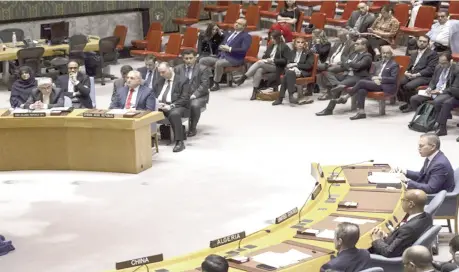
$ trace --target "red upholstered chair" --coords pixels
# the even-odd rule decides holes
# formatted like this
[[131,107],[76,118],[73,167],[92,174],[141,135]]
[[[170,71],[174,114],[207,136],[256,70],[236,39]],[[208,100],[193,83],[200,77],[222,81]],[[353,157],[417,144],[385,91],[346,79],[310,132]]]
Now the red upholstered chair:
[[455,53],[457,54],[452,54],[452,58],[455,62],[459,62],[459,54]]
[[309,89],[309,86],[313,86],[314,83],[315,85],[316,80],[316,76],[318,64],[319,57],[318,59],[318,54],[314,54],[314,63],[311,76],[309,77],[301,77],[296,79],[296,85],[298,89],[298,86],[303,87],[301,86],[307,85]]
[[393,57],[394,61],[395,61],[401,66],[405,67],[405,69],[408,69],[408,67],[410,63],[410,56],[406,56],[400,55],[399,56],[395,56]]
[[158,30],[151,30],[149,34],[146,46],[146,48],[144,49],[131,50],[130,53],[133,56],[143,56],[147,55],[152,54],[155,52],[161,52],[162,32]]
[[[324,29],[324,28],[326,21],[326,14],[324,13],[319,13],[317,12],[312,14],[310,23],[314,25],[316,29]],[[309,34],[302,32],[293,32],[292,34],[294,38],[299,37],[303,37],[307,39],[311,39],[312,35],[313,34]]]
[[326,2],[327,1],[315,0],[300,0],[296,1],[296,4],[302,6],[312,7],[320,5],[324,2]]
[[259,6],[255,5],[252,5],[247,8],[246,18],[247,22],[246,30],[249,31],[255,31],[257,28],[258,24],[260,20],[260,10]]
[[192,49],[196,51],[197,51],[197,44],[199,32],[199,30],[198,28],[188,27],[188,29],[187,27],[183,36],[183,42],[181,47],[180,48],[181,51],[187,49]]
[[120,50],[124,49],[124,46],[127,34],[128,29],[126,26],[122,25],[116,25],[115,30],[114,28],[113,36],[114,36],[119,38],[119,42],[116,48],[118,49],[116,50]]
[[187,13],[186,17],[173,19],[173,23],[177,24],[178,26],[183,25],[187,26],[195,24],[199,22],[201,5],[203,3],[199,0],[194,0],[190,2]]
[[[320,8],[319,13],[324,13],[326,14],[326,18],[330,18],[331,19],[335,17],[336,9],[336,2],[334,1],[323,1]],[[308,22],[312,20],[311,17],[307,16],[305,16],[304,19],[304,21]]]
[[152,54],[160,61],[169,61],[175,59],[179,56],[180,52],[180,49],[182,41],[182,35],[178,33],[174,33],[169,35],[169,39],[166,45],[165,52],[153,52]]
[[261,39],[261,37],[259,36],[252,36],[252,41],[251,46],[248,51],[246,55],[245,60],[248,63],[254,63],[258,61],[259,60],[258,56]]
[[[258,6],[260,11],[269,11],[272,5],[272,1],[258,1],[257,6]],[[245,15],[247,11],[247,9],[243,8],[242,11],[243,14]]]
[[265,18],[273,19],[277,19],[278,14],[282,11],[285,5],[285,1],[283,0],[278,0],[277,3],[277,7],[275,11],[267,10],[268,11],[261,10],[260,13],[260,17]]
[[403,3],[401,4],[396,4],[394,8],[394,17],[399,21],[400,25],[401,26],[405,26],[408,24],[409,20],[409,16],[411,7],[409,4]]
[[344,5],[344,9],[341,18],[337,19],[333,18],[327,18],[326,20],[327,24],[338,26],[345,27],[352,13],[352,12],[356,10],[358,5],[361,2],[357,1],[347,1]]
[[369,11],[373,13],[379,12],[381,10],[382,6],[390,4],[390,0],[386,0],[388,1],[374,1],[373,0],[372,5],[369,6]]
[[222,1],[218,0],[216,5],[208,5],[204,6],[204,10],[210,13],[212,12],[216,13],[220,13],[226,11],[231,1]]
[[418,37],[426,34],[430,29],[434,20],[436,14],[436,10],[435,7],[429,6],[421,6],[417,14],[415,22],[414,27],[412,27],[400,26],[400,30],[399,31],[404,34],[410,35]]
[[240,13],[241,5],[237,4],[232,4],[228,6],[226,14],[223,22],[218,22],[217,24],[221,29],[225,29],[225,30],[233,28],[233,26],[236,21],[236,20],[240,18]]
[[448,11],[450,15],[450,19],[459,19],[459,1],[455,0],[457,1],[452,0],[454,1],[449,1],[449,6]]
[[148,40],[150,40],[150,35],[152,35],[152,31],[156,30],[161,32],[162,34],[162,26],[160,22],[152,22],[147,33],[147,35],[144,40],[132,40],[131,43],[136,49],[145,49],[147,46]]

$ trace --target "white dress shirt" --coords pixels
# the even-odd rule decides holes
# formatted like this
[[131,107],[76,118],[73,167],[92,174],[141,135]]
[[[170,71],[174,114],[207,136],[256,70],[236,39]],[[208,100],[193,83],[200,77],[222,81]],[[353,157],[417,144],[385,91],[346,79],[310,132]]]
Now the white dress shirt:
[[[136,86],[138,87],[134,88],[134,92],[132,94],[130,108],[128,109],[135,109],[136,105],[137,97],[139,91],[139,87],[141,86]],[[127,87],[129,88],[128,91],[125,103],[125,109],[126,107],[126,103],[127,103],[131,88]]]
[[278,44],[274,45],[270,55],[270,58],[273,59],[275,58],[275,56],[277,49],[277,45]]
[[150,69],[149,71],[148,69],[144,80],[147,80],[151,72],[152,76],[151,74],[151,79],[149,83],[148,81],[148,87],[151,89],[153,86],[152,85],[154,78],[154,71],[153,69],[150,73]]
[[343,52],[344,47],[344,43],[342,43],[335,52],[330,58],[330,63],[332,64],[336,64],[341,61],[341,57]]
[[302,54],[302,51],[296,51],[296,56],[295,54],[294,62],[297,63],[299,62]]
[[74,86],[75,86],[70,78],[69,77],[68,84],[68,92],[69,92],[73,93],[74,91]]
[[434,158],[439,152],[438,150],[436,151],[431,155],[428,157],[428,161],[427,168],[428,168],[431,162]]
[[450,38],[450,22],[449,20],[444,24],[442,25],[438,23],[433,24],[431,28],[431,29],[427,34],[433,42],[436,42],[441,44],[445,46],[449,46]]
[[382,73],[385,68],[386,64],[387,66],[388,61],[384,61],[380,70],[378,76],[381,77]]
[[406,221],[407,222],[408,222],[415,217],[423,213],[417,213],[415,214],[409,215]]
[[413,69],[417,64],[418,62],[425,52],[427,48],[423,49],[425,50],[418,50],[418,53],[415,61],[413,65]]
[[[167,104],[171,104],[172,103],[171,99],[171,95],[173,90],[172,91],[172,86],[174,81],[175,73],[173,73],[172,76],[169,81],[170,83],[170,88],[166,98],[166,102]],[[166,79],[165,81],[162,89],[159,96],[158,95],[159,102],[162,102],[162,100],[164,93],[166,90],[168,84],[168,80]]]

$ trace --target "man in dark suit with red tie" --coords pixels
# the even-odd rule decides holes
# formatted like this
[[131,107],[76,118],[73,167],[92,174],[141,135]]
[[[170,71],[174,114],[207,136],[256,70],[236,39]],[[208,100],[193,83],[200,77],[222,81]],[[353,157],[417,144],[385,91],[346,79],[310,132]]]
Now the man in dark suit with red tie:
[[185,148],[184,142],[185,136],[181,118],[186,116],[189,112],[191,91],[188,78],[181,78],[180,75],[176,75],[172,67],[171,68],[167,62],[161,62],[158,67],[158,71],[161,77],[158,81],[154,88],[154,91],[158,100],[158,110],[162,111],[169,121],[173,130],[176,143],[173,149],[173,152],[182,152]]
[[214,86],[209,90],[216,91],[220,89],[219,84],[223,75],[224,68],[227,67],[238,66],[244,64],[244,60],[247,52],[251,45],[252,40],[251,35],[244,31],[247,24],[245,19],[240,18],[235,22],[234,27],[234,32],[225,34],[224,40],[219,47],[219,54],[217,58],[213,57],[205,57],[200,59],[200,64],[210,67],[214,67]]
[[380,228],[375,228],[372,232],[372,247],[369,249],[370,253],[381,255],[389,258],[402,256],[404,250],[411,246],[420,236],[432,226],[433,222],[432,218],[428,213],[424,212],[424,207],[427,202],[427,195],[421,190],[414,189],[406,191],[404,198],[402,200],[402,208],[407,214],[398,227],[394,231],[389,234],[384,233]]
[[421,156],[426,158],[423,166],[420,171],[420,172],[397,168],[392,171],[402,173],[408,178],[407,185],[409,189],[419,189],[428,194],[435,194],[443,190],[451,192],[455,189],[454,175],[454,171],[448,159],[440,149],[440,137],[433,133],[428,133],[420,136],[418,149]]
[[119,88],[113,98],[109,108],[112,109],[126,109],[147,110],[154,111],[156,106],[156,98],[154,94],[151,89],[145,86],[141,85],[141,77],[140,72],[136,71],[132,71],[128,73],[126,81],[126,86]]

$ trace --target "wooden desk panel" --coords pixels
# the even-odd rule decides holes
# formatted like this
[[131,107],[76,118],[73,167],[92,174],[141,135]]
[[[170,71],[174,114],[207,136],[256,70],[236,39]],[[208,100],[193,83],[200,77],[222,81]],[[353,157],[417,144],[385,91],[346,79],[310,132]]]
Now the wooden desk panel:
[[392,213],[397,205],[400,199],[402,193],[401,190],[381,189],[369,189],[351,188],[347,194],[342,201],[345,202],[358,202],[358,206],[355,208],[338,208],[337,211],[358,212],[385,213]]
[[371,172],[389,172],[391,168],[388,166],[383,165],[381,166],[359,166],[354,168],[356,169],[348,168],[343,169],[343,173],[346,179],[348,184],[351,186],[375,186],[377,185],[368,183],[368,173]]

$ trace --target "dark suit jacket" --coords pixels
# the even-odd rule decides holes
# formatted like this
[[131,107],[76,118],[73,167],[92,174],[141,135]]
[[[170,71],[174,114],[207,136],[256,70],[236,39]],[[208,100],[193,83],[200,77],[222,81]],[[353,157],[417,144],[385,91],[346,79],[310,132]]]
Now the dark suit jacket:
[[114,101],[115,97],[116,99],[116,94],[117,90],[124,87],[125,86],[125,82],[123,78],[120,78],[116,79],[113,83],[113,90],[112,94],[111,101]]
[[369,77],[370,75],[369,71],[370,71],[372,64],[372,60],[373,58],[371,54],[367,52],[360,53],[360,54],[357,52],[353,52],[349,57],[347,62],[342,63],[341,65],[344,69],[348,70],[349,68],[353,70],[355,76],[362,78]]
[[[137,96],[134,107],[137,110],[147,110],[154,111],[156,108],[156,98],[154,94],[151,89],[145,86],[141,85],[139,87]],[[125,108],[125,103],[128,96],[129,90],[129,86],[125,86],[117,90],[114,100],[111,103],[109,109],[121,109]]]
[[[63,107],[64,105],[64,93],[62,90],[53,87],[50,96],[50,101],[48,105],[48,109],[50,109],[56,107]],[[30,96],[29,97],[25,103],[24,108],[29,110],[29,106],[37,101],[42,101],[43,103],[43,96],[41,92],[37,89],[33,89]]]
[[370,268],[371,264],[370,258],[370,254],[367,250],[363,249],[352,248],[343,251],[337,254],[336,258],[331,259],[328,263],[324,264],[320,269],[320,272],[324,272],[330,269],[334,271],[345,272],[357,272],[365,269]]
[[187,78],[185,65],[181,64],[175,67],[176,76],[179,76],[182,81],[188,80],[190,87],[191,95],[195,95],[196,98],[204,98],[207,104],[209,99],[209,94],[210,78],[212,75],[212,71],[207,67],[196,63],[193,68],[191,80]]
[[88,76],[78,72],[77,75],[77,79],[79,82],[75,87],[74,85],[74,90],[68,90],[69,76],[68,74],[62,75],[58,77],[55,83],[57,88],[61,89],[65,96],[67,96],[71,98],[76,97],[84,108],[93,108],[92,101],[90,95],[91,85],[90,80]]
[[[358,30],[356,30],[360,33],[364,33],[368,32],[368,28],[370,28],[375,20],[375,16],[371,13],[367,13],[362,22]],[[361,14],[359,10],[355,10],[357,11],[353,11],[348,21],[347,22],[347,27],[348,29],[352,29],[354,28],[357,21]]]
[[[432,77],[432,79],[429,84],[429,88],[432,90],[436,90],[436,85],[437,85],[440,78],[442,71],[443,73],[443,68],[439,65],[438,64],[434,71],[434,73]],[[447,76],[447,80],[445,90],[447,90],[450,86],[452,82],[451,81],[451,76],[454,72],[455,68],[453,63],[450,67],[450,68],[449,72]]]
[[[397,88],[397,79],[399,71],[399,64],[393,60],[391,60],[385,65],[384,69],[381,74],[381,88],[384,92],[389,94],[393,94],[396,92]],[[379,71],[382,64],[382,60],[381,62],[378,62],[374,63],[374,76],[378,76],[380,74],[375,74]]]
[[[278,44],[274,58],[274,64],[278,67],[284,67],[287,65],[289,58],[291,49],[285,44],[283,43],[279,45]],[[270,56],[274,47],[274,44],[270,44],[262,57],[262,59],[266,59],[270,58]]]
[[218,47],[222,42],[224,38],[224,34],[220,35],[220,33],[217,33],[209,39],[206,39],[204,35],[201,33],[198,38],[198,53],[201,58],[203,56],[218,55],[219,51]]
[[228,39],[232,33],[226,33],[222,45],[227,45],[231,47],[231,52],[226,52],[220,51],[218,56],[223,56],[227,60],[233,65],[235,66],[243,64],[245,56],[251,45],[252,39],[251,35],[244,31],[242,31],[228,43]]
[[[175,75],[171,90],[171,101],[176,107],[180,107],[189,108],[190,104],[191,88],[188,79],[182,79],[179,75]],[[162,99],[159,96],[164,85],[166,81],[162,76],[158,81],[154,89],[155,94],[158,99]]]
[[[444,91],[457,99],[459,99],[459,66],[458,68],[455,64],[454,66],[454,70],[451,75],[450,77],[450,81],[451,83],[449,87],[447,85],[447,87]],[[453,65],[452,68],[450,69],[453,69]]]
[[321,63],[322,63],[326,62],[330,52],[331,48],[331,43],[327,42],[328,43],[320,44],[312,44],[310,50],[319,55],[319,59]]
[[[314,66],[314,54],[313,52],[308,50],[304,50],[297,65],[297,67],[301,72],[302,76],[305,77],[310,76],[313,68]],[[293,63],[295,59],[296,55],[296,51],[291,51],[291,53],[289,59],[289,63]]]
[[[160,77],[158,70],[155,68],[152,79],[152,88],[155,86]],[[137,69],[141,74],[143,80],[146,80],[147,72],[148,71],[147,67],[144,66]],[[143,84],[144,85],[147,87],[149,87],[149,83],[145,81]]]
[[[344,48],[341,55],[341,61],[342,63],[346,62],[350,55],[350,54],[354,52],[354,48],[355,48],[354,44],[355,44],[353,40],[348,39],[345,43]],[[341,44],[340,40],[339,42],[336,42],[331,48],[328,57],[327,61],[330,61],[330,59],[336,51],[337,51]]]
[[437,66],[438,62],[438,57],[437,53],[429,48],[426,48],[425,51],[416,65],[415,67],[414,65],[415,61],[419,52],[417,51],[411,55],[410,62],[407,71],[414,74],[419,73],[420,73],[422,77],[432,77],[433,74],[436,66]]
[[433,222],[432,218],[428,213],[423,212],[423,213],[413,218],[409,221],[397,228],[384,239],[379,239],[372,242],[372,247],[370,248],[370,252],[376,254],[391,258],[394,257],[400,257],[405,249],[409,247],[427,230],[432,226]]
[[446,190],[448,192],[452,192],[455,186],[454,179],[454,171],[449,161],[443,153],[440,150],[432,160],[426,169],[422,167],[420,172],[412,171],[408,170],[406,175],[410,180],[408,183],[408,189],[418,189],[422,190],[428,194],[436,194],[442,190]]

